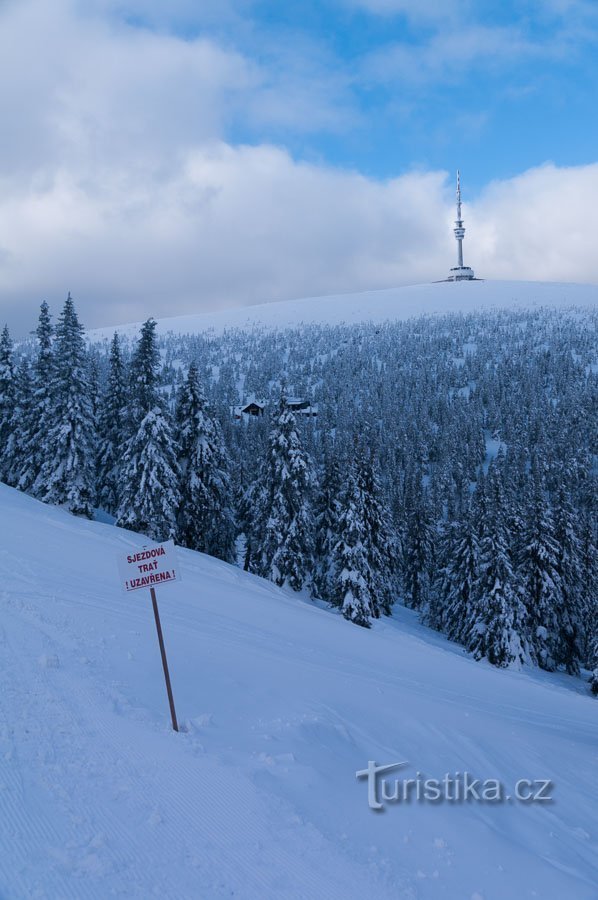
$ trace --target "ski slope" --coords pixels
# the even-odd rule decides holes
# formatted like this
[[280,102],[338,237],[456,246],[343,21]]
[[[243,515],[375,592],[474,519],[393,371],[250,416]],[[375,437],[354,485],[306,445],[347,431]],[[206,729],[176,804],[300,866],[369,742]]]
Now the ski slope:
[[[598,307],[598,285],[570,284],[535,282],[480,281],[452,283],[441,282],[358,293],[293,300],[170,318],[158,318],[158,333],[194,334],[209,331],[218,333],[227,328],[251,329],[257,327],[279,329],[307,324],[352,324],[370,321],[376,323],[407,319],[413,316],[454,312],[473,313],[496,309],[573,308],[594,308]],[[141,322],[116,327],[118,333],[130,338],[137,337]],[[114,327],[89,331],[90,340],[106,340],[112,337]]]
[[[0,485],[0,896],[2,900],[123,897],[200,898],[404,898],[594,900],[598,895],[598,841],[596,831],[598,707],[582,681],[562,676],[496,670],[468,659],[459,648],[418,626],[407,611],[369,631],[233,567],[189,551],[179,551],[183,581],[157,590],[178,715],[185,731],[172,733],[149,595],[144,590],[127,596],[119,588],[116,557],[143,544],[143,538],[107,525],[79,520]],[[368,809],[366,783],[354,777],[370,760],[383,764],[408,760],[406,775],[421,771],[434,778],[457,771],[501,779],[510,787],[520,777],[553,779],[555,800],[549,804],[389,804],[382,813]]]

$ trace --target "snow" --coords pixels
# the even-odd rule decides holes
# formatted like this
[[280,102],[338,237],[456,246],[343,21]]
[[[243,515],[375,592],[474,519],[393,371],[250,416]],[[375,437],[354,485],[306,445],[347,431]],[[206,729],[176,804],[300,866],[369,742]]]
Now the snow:
[[[157,590],[181,734],[172,732],[149,596],[143,590],[127,596],[118,588],[117,557],[143,544],[143,538],[105,524],[80,520],[0,485],[0,808],[0,896],[4,898],[221,898],[451,898],[595,899],[598,867],[595,801],[598,792],[596,703],[581,680],[539,672],[500,671],[470,660],[460,648],[418,624],[409,609],[364,630],[269,583],[206,556],[179,549],[183,581]],[[548,804],[436,803],[389,804],[381,814],[368,809],[366,784],[354,776],[370,759],[380,764],[409,761],[408,773],[440,778],[449,771],[502,780],[509,788],[520,778],[554,780],[554,801]]]
[[[415,316],[450,312],[475,313],[492,309],[522,309],[576,307],[596,307],[598,303],[598,285],[566,284],[543,282],[473,281],[469,282],[442,282],[356,293],[285,301],[158,320],[157,334],[175,333],[190,334],[212,331],[219,333],[228,328],[250,329],[254,327],[282,328],[311,323],[336,325],[369,321],[376,323],[408,319]],[[138,336],[141,322],[115,328],[123,336],[134,338]],[[114,328],[103,328],[89,332],[90,340],[109,340],[114,332]],[[475,352],[475,345],[469,345],[464,352]]]

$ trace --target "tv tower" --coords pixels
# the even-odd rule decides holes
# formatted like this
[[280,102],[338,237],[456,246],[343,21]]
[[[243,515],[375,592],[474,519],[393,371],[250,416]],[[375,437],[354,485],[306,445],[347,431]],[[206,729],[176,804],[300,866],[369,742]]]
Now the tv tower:
[[464,266],[463,261],[463,242],[465,231],[461,214],[461,199],[460,172],[457,170],[457,188],[456,192],[457,210],[457,217],[455,221],[454,234],[457,241],[458,251],[457,266],[451,269],[447,281],[475,280],[475,276],[473,270],[469,267]]

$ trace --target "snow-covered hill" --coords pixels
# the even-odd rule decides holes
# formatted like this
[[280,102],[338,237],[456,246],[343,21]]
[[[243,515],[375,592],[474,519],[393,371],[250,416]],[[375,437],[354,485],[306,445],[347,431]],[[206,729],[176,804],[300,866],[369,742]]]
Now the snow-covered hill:
[[[158,591],[178,714],[186,730],[176,735],[171,729],[149,597],[143,592],[125,596],[119,589],[116,559],[144,539],[106,525],[79,520],[0,485],[0,666],[0,897],[5,898],[105,898],[109,896],[183,898],[447,898],[465,900],[597,898],[598,842],[596,827],[598,708],[579,679],[497,670],[466,658],[458,648],[419,627],[407,613],[367,631],[237,569],[190,551],[180,551],[184,581]],[[390,803],[382,814],[368,808],[366,783],[354,777],[370,760],[382,764],[409,761],[396,777],[466,772],[475,777],[501,779],[510,792],[518,778],[553,780],[553,803]]]
[[[473,281],[454,283],[442,282],[351,294],[311,298],[224,310],[216,312],[159,319],[158,333],[198,333],[210,330],[218,332],[225,328],[251,328],[257,326],[281,328],[311,323],[322,324],[354,323],[368,321],[377,322],[400,320],[423,314],[458,312],[470,313],[493,309],[514,309],[576,307],[598,307],[598,285],[568,284],[536,282]],[[133,338],[138,334],[140,322],[116,328],[122,334]],[[106,328],[90,331],[90,338],[98,340],[111,337],[114,329]]]

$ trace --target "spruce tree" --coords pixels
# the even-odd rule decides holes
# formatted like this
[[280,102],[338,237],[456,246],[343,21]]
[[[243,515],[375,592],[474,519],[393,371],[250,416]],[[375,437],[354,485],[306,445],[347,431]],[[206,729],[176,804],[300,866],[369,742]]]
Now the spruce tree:
[[232,489],[228,472],[229,464],[219,424],[210,411],[200,383],[197,364],[191,363],[186,379],[179,392],[175,417],[179,467],[181,475],[180,486],[181,497],[177,517],[178,539],[182,545],[217,557],[227,562],[234,562],[235,544],[234,520],[231,505]]
[[367,535],[367,549],[371,571],[373,578],[372,589],[376,599],[376,605],[382,613],[389,616],[397,593],[397,578],[400,567],[400,544],[392,528],[390,513],[384,499],[380,476],[371,449],[363,450],[357,452],[357,462],[358,476],[362,485],[364,504],[364,516]]
[[431,512],[426,494],[422,485],[421,471],[417,468],[411,475],[407,484],[405,501],[407,508],[407,527],[403,577],[403,584],[406,604],[409,608],[426,610],[430,597],[430,584],[432,579],[435,550],[435,538]]
[[120,501],[116,525],[142,533],[156,541],[175,539],[177,534],[176,514],[180,499],[176,453],[170,422],[158,403],[144,416],[137,430],[127,443],[123,453],[122,485],[120,492]]
[[162,400],[159,389],[160,372],[161,364],[155,333],[157,322],[150,317],[142,325],[138,342],[131,361],[129,381],[129,401],[127,411],[127,424],[131,434],[139,427],[144,416]]
[[492,664],[499,667],[519,667],[529,658],[525,637],[527,629],[525,609],[521,601],[510,555],[508,533],[505,521],[502,491],[498,472],[494,466],[489,476],[487,497],[478,504],[479,569],[463,632],[464,645],[473,653],[475,659],[486,659]]
[[598,695],[598,629],[594,629],[591,639],[591,648],[590,665],[592,670],[590,678],[590,688],[593,695]]
[[131,379],[126,424],[129,436],[124,445],[117,491],[119,500],[116,525],[140,532],[157,541],[176,538],[176,519],[180,498],[178,483],[179,474],[171,422],[159,389],[160,358],[155,338],[156,321],[149,319],[143,324],[140,337],[131,364]]
[[590,606],[590,598],[586,597],[583,589],[582,566],[582,548],[579,536],[579,522],[570,499],[570,495],[563,478],[558,489],[555,513],[555,531],[554,535],[557,547],[557,566],[560,579],[560,594],[563,606],[561,616],[558,664],[564,665],[569,674],[579,674],[579,666],[584,657],[584,642],[583,638],[584,624],[589,618]]
[[33,392],[30,365],[27,358],[23,357],[18,364],[15,374],[15,396],[8,441],[6,447],[6,457],[8,461],[8,468],[6,478],[7,483],[14,487],[18,487],[23,473],[28,469],[31,444],[30,438],[34,425],[34,413],[32,407],[32,396]]
[[44,502],[63,506],[74,514],[93,519],[93,503],[95,491],[95,425],[90,394],[88,357],[83,335],[84,330],[78,319],[72,298],[69,293],[56,329],[56,350],[53,385],[51,391],[51,423],[47,437],[48,452],[36,480],[35,492]]
[[38,346],[33,369],[31,415],[31,428],[28,435],[29,445],[17,486],[22,490],[29,491],[40,500],[46,489],[43,481],[39,479],[42,468],[51,462],[52,449],[49,440],[49,435],[54,423],[53,392],[56,386],[55,373],[55,364],[53,348],[53,329],[48,305],[46,301],[41,303],[38,325],[36,331]]
[[320,488],[317,494],[317,505],[315,543],[315,560],[313,589],[314,595],[328,602],[333,603],[333,583],[334,569],[332,560],[333,550],[339,538],[339,530],[340,508],[339,497],[343,480],[341,465],[333,447],[329,445],[326,450],[320,481]]
[[527,513],[519,562],[519,574],[529,622],[530,649],[539,666],[552,672],[567,655],[563,640],[566,630],[571,630],[572,623],[566,607],[559,567],[559,549],[556,541],[552,513],[538,474],[535,479]]
[[435,580],[428,612],[425,617],[426,623],[444,633],[453,641],[463,642],[465,625],[469,612],[479,572],[479,546],[475,526],[472,515],[464,512],[463,518],[451,523],[445,533],[441,549],[441,563],[438,575]]
[[119,484],[119,471],[121,463],[121,449],[126,436],[125,422],[127,398],[125,371],[118,335],[115,331],[110,348],[108,381],[99,412],[99,429],[100,437],[97,468],[98,486],[98,505],[109,513],[115,514],[119,504],[118,488]]
[[0,334],[0,481],[8,482],[11,463],[9,443],[12,434],[13,424],[13,414],[16,390],[13,357],[13,346],[7,325]]
[[371,567],[371,560],[368,551],[368,536],[364,487],[356,468],[353,464],[348,473],[338,501],[340,510],[338,525],[339,537],[332,551],[332,598],[334,605],[340,608],[345,618],[363,627],[370,627],[372,618],[379,618],[380,611],[375,590],[376,579]]
[[303,448],[294,413],[288,408],[284,392],[273,415],[266,457],[262,464],[257,486],[251,491],[255,501],[253,525],[251,529],[251,544],[253,556],[250,565],[251,570],[281,586],[286,585],[297,591],[312,581],[313,573],[314,518],[312,508],[312,499],[315,483],[312,461]]

